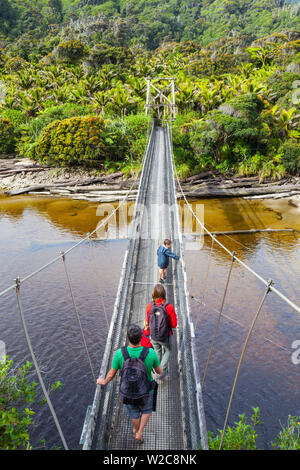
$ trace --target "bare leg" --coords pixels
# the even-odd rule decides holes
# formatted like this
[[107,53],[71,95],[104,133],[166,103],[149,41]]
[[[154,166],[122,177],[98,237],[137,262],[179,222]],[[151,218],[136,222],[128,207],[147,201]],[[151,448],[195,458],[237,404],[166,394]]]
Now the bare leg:
[[144,429],[150,418],[151,414],[151,413],[147,414],[143,414],[141,415],[139,428],[136,434],[136,439],[138,440],[142,440],[142,434]]
[[163,269],[163,275],[164,281],[166,279],[166,275],[167,269]]
[[159,280],[163,279],[164,275],[164,270],[160,268],[159,271]]
[[140,425],[141,417],[137,419],[132,419],[133,429],[133,433],[137,433],[139,429]]

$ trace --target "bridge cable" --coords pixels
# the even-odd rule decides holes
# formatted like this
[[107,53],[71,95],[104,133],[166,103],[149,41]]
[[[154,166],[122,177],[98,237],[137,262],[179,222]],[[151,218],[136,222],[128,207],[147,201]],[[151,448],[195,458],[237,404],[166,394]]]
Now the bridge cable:
[[[204,287],[202,293],[202,297],[203,301],[204,301],[207,285],[208,275],[209,273],[212,256],[213,249],[214,245],[215,237],[213,237],[210,251],[209,260],[207,266],[207,268],[204,283]],[[196,332],[199,324],[200,318],[200,312],[199,315],[197,317],[195,325],[195,334]],[[192,297],[193,299],[193,296]]]
[[[283,300],[299,313],[300,313],[300,307],[290,300],[283,294],[279,290],[274,287],[269,285],[268,281],[267,281],[255,271],[237,257],[235,255],[235,260],[246,269],[251,273],[266,286],[269,286],[270,290]],[[183,197],[186,203],[193,215],[209,236],[213,237],[212,233],[208,230],[200,220],[193,210],[184,193],[180,183],[176,167],[174,169],[177,181],[179,187]],[[232,257],[233,253],[223,245],[220,241],[216,239],[216,243],[225,251]]]
[[243,359],[248,343],[250,337],[260,312],[267,296],[271,289],[272,280],[269,280],[263,296],[257,311],[254,316],[250,327],[245,341],[243,346],[238,365],[230,397],[223,428],[220,443],[219,450],[223,449],[222,448],[224,436],[232,401],[236,386],[237,380],[239,375],[240,369]]
[[61,257],[63,262],[67,280],[68,285],[74,309],[75,314],[79,325],[82,338],[83,342],[86,352],[90,367],[93,378],[94,383],[96,383],[96,379],[93,368],[91,360],[86,341],[84,333],[79,315],[75,300],[71,283],[67,268],[66,263],[65,255],[63,251],[61,251]]
[[[102,290],[100,287],[99,283],[97,281],[98,290],[102,306],[105,317],[106,322],[108,329],[110,325],[109,323],[105,304],[103,295]],[[98,267],[95,259],[92,253],[92,262],[94,269],[95,273],[95,277],[96,279],[100,279],[100,277]],[[94,250],[91,238],[89,238],[89,244],[91,252]]]
[[[44,395],[62,441],[65,450],[69,450],[51,401],[44,384],[38,364],[34,353],[23,313],[20,296],[20,288],[23,283],[39,273],[56,262],[61,259],[63,260],[67,279],[71,295],[74,308],[80,328],[82,337],[88,358],[94,382],[96,382],[96,378],[93,369],[84,334],[78,313],[73,293],[72,288],[65,261],[66,255],[86,241],[101,227],[106,224],[109,219],[117,212],[127,199],[138,179],[142,170],[146,157],[149,144],[149,136],[147,135],[148,141],[146,145],[146,149],[143,156],[138,173],[125,196],[119,204],[117,208],[98,225],[95,230],[79,241],[70,248],[64,252],[62,251],[59,256],[56,257],[21,280],[19,277],[15,279],[15,283],[0,293],[0,297],[4,296],[7,293],[14,289],[16,290],[17,301],[19,310],[26,339],[39,380]],[[149,117],[148,124],[149,125],[150,118]]]
[[58,419],[46,388],[41,374],[40,369],[35,356],[31,342],[28,332],[26,323],[21,302],[20,288],[21,284],[20,282],[20,278],[15,278],[15,285],[17,301],[19,311],[27,343],[34,365],[41,387],[54,421],[62,441],[65,450],[69,450],[61,428]]
[[[255,336],[257,336],[266,341],[269,342],[274,345],[286,352],[290,354],[293,352],[289,349],[283,346],[271,339],[262,335],[262,334],[258,333],[252,334]],[[231,321],[236,324],[243,328],[247,329],[249,327],[247,326],[242,323],[226,314],[222,313],[222,317],[226,318],[227,320]],[[208,305],[200,299],[194,296],[191,296],[192,300],[199,304],[203,305],[204,307],[208,307]],[[219,311],[213,307],[209,305],[209,310],[213,310],[217,313],[219,313]]]
[[[146,157],[146,153],[145,151],[140,167],[139,171],[136,177],[132,183],[128,191],[117,207],[115,208],[113,212],[106,217],[89,235],[85,237],[80,240],[67,250],[64,253],[65,256],[82,244],[88,240],[90,236],[97,232],[97,230],[107,223],[110,218],[114,216],[127,200],[129,196],[132,191],[134,186],[138,180]],[[20,284],[22,284],[36,275],[45,269],[61,259],[61,254],[51,260],[46,264],[42,266],[22,279],[20,279]],[[0,293],[0,298],[15,288],[15,283]]]
[[231,276],[233,265],[235,258],[235,251],[233,254],[231,263],[227,278],[220,309],[213,337],[208,357],[203,376],[202,383],[202,388],[203,388],[206,376],[209,363],[213,349],[215,340],[219,326],[222,313],[225,301]]

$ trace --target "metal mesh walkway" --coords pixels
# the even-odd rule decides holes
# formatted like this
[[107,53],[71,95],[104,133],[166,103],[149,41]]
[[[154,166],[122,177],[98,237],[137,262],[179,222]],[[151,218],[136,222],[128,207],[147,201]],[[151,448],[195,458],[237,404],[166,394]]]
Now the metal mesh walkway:
[[[119,377],[105,387],[97,388],[91,414],[88,422],[84,448],[105,449],[196,449],[201,443],[204,448],[206,435],[200,383],[197,377],[192,348],[193,342],[193,332],[190,325],[184,274],[182,264],[171,260],[166,280],[167,301],[175,306],[178,317],[178,327],[172,338],[172,348],[167,379],[159,385],[157,404],[157,411],[153,413],[147,426],[144,431],[144,443],[141,447],[136,443],[132,435],[132,425],[119,398]],[[138,323],[142,328],[146,315],[146,306],[152,299],[152,290],[158,279],[158,272],[156,251],[164,238],[171,238],[174,242],[172,248],[176,253],[181,253],[179,221],[176,215],[177,205],[168,128],[153,127],[142,174],[129,246],[125,258],[107,345],[100,373],[104,377],[110,367],[115,351],[125,344],[128,323]]]

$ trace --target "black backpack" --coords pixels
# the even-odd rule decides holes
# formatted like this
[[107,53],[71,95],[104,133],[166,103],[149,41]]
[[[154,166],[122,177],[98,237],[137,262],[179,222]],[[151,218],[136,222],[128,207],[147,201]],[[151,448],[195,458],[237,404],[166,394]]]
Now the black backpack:
[[138,358],[130,357],[126,347],[122,347],[121,351],[125,361],[122,368],[121,373],[120,395],[123,399],[123,403],[138,406],[143,406],[146,404],[149,397],[149,392],[152,388],[152,384],[148,377],[147,370],[144,361],[149,351],[149,348],[144,347],[139,357]]
[[171,330],[167,313],[166,308],[168,304],[164,305],[158,305],[154,302],[152,302],[152,306],[149,315],[149,324],[150,336],[152,340],[157,341],[165,342],[168,338]]

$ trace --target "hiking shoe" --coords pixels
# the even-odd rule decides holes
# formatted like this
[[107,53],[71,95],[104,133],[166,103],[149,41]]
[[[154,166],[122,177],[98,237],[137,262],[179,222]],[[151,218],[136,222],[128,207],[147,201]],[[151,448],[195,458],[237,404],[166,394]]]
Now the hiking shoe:
[[164,280],[162,279],[161,279],[158,281],[162,284],[164,284]]

